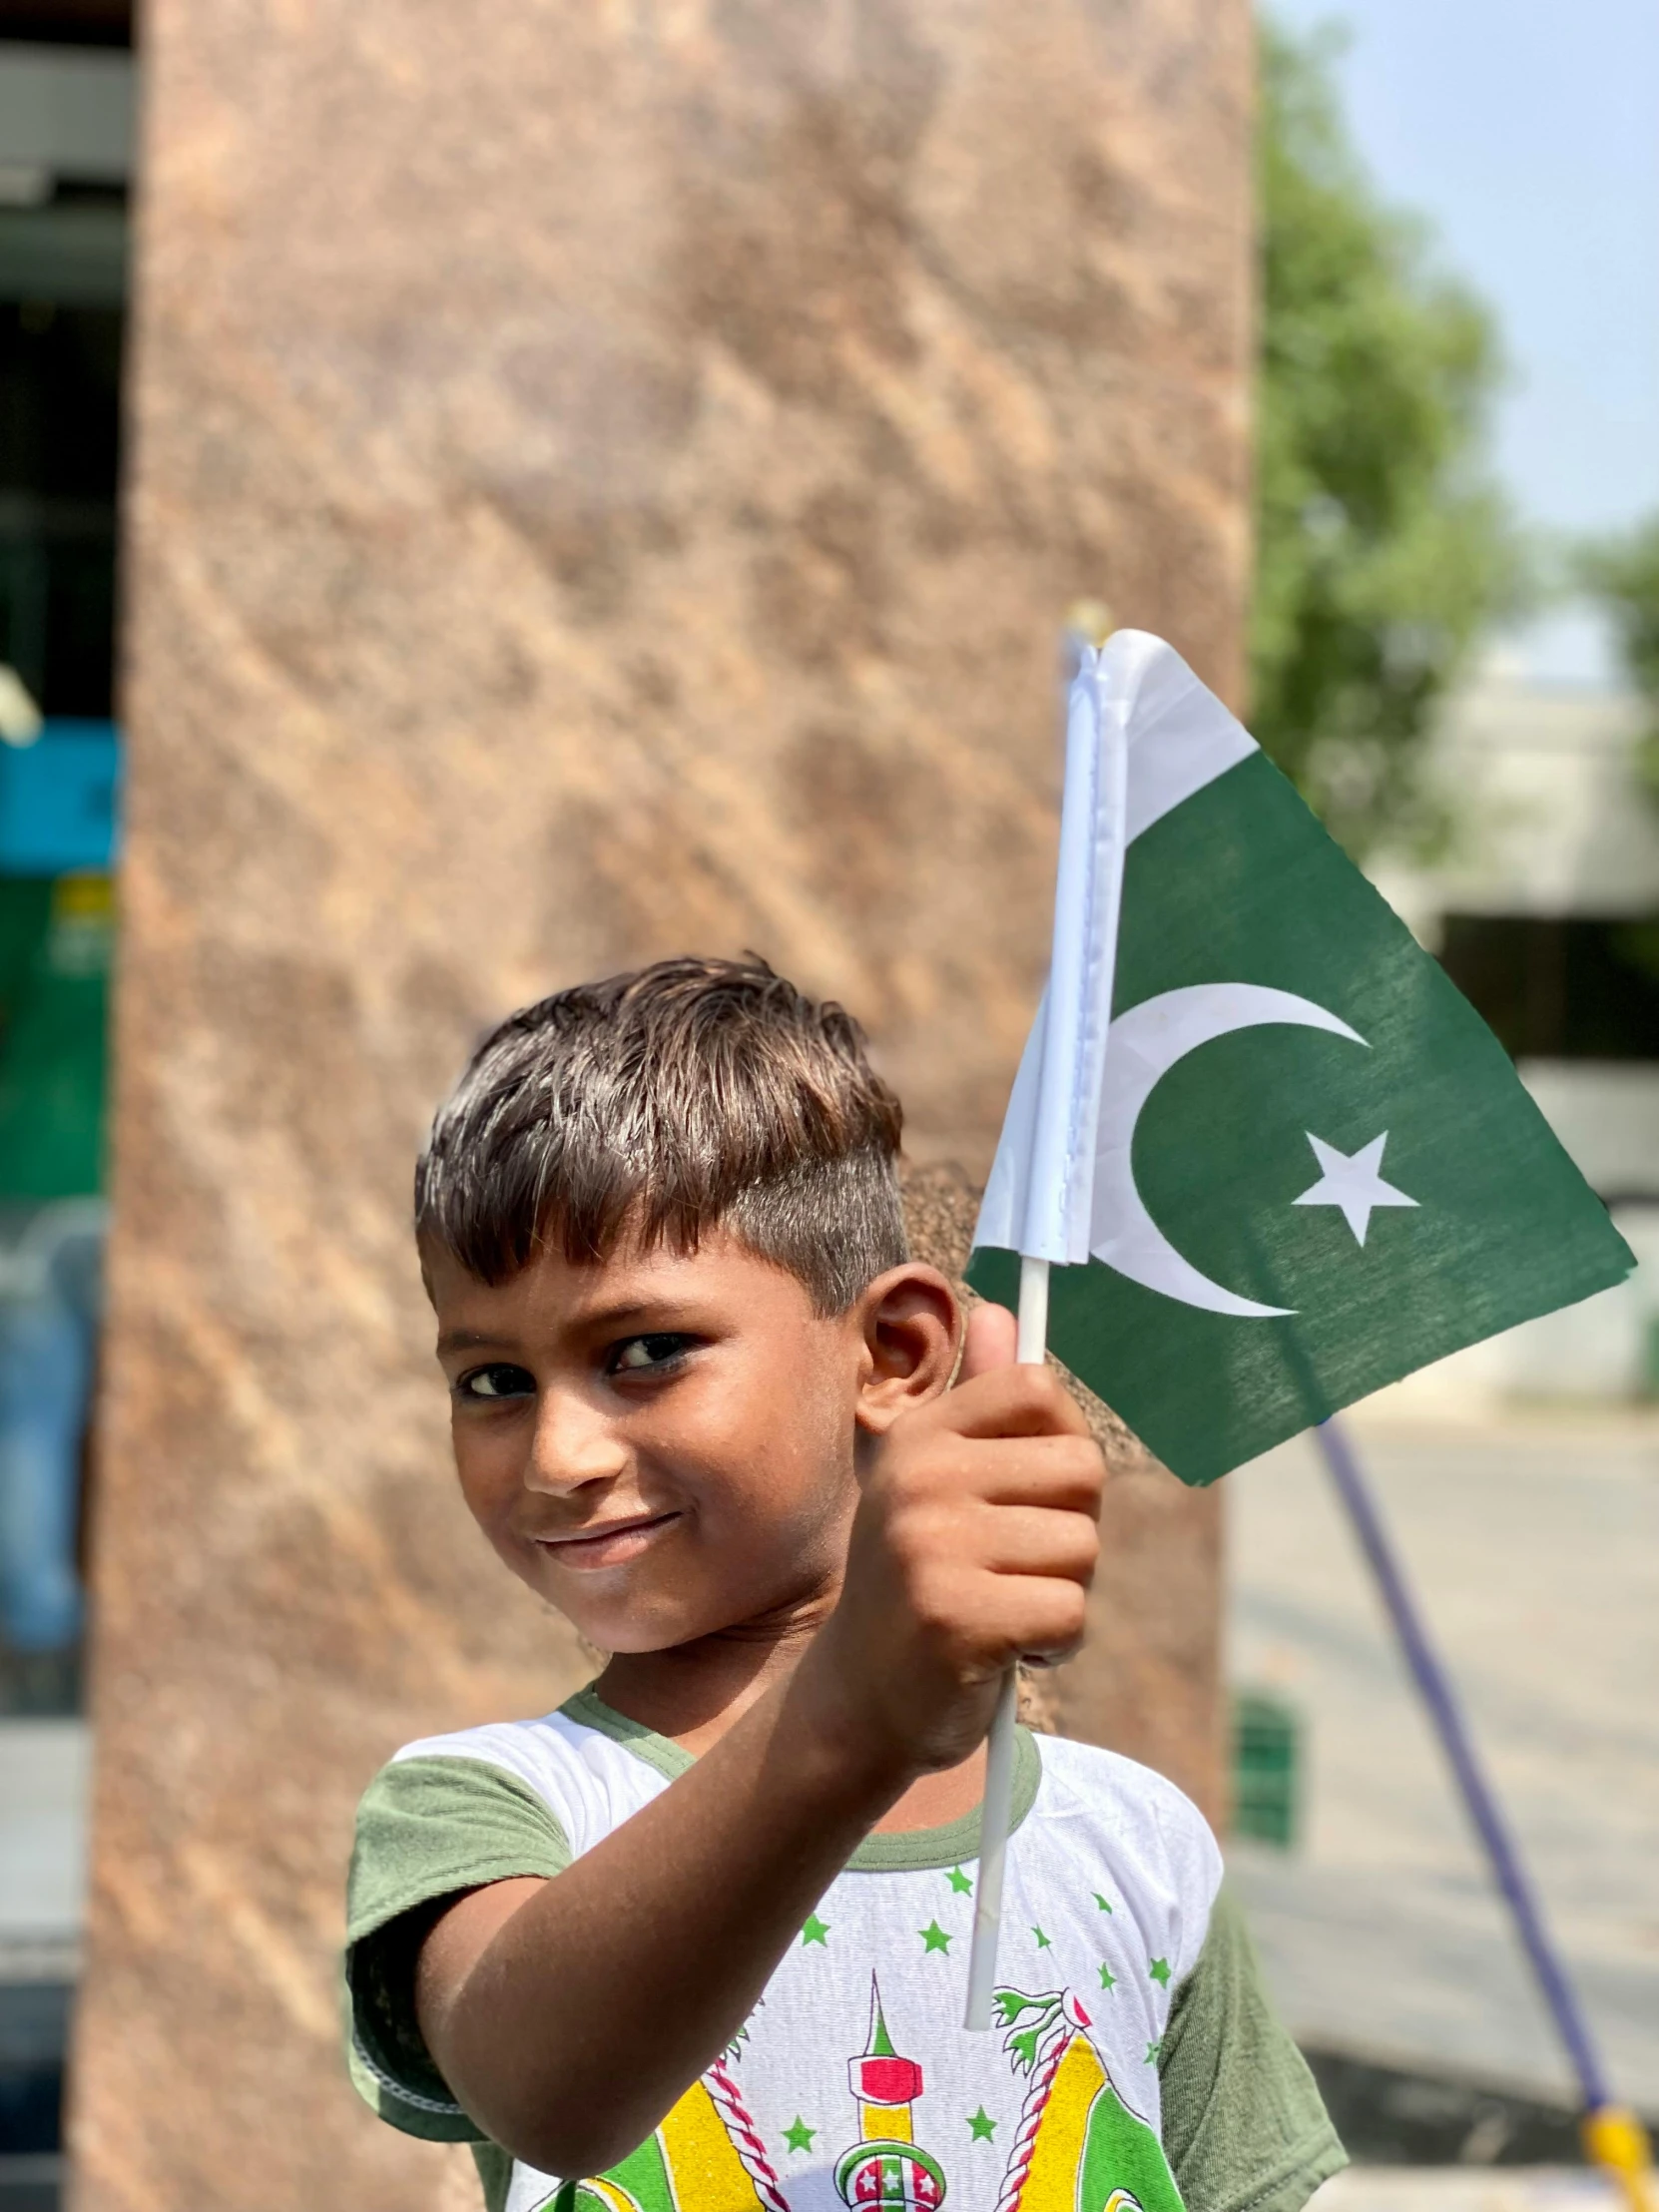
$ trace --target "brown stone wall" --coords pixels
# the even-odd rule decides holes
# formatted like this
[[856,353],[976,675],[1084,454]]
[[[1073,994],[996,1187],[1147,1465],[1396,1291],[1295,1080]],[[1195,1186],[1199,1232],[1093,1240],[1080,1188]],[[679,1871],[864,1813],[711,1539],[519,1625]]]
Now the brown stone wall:
[[[468,2198],[453,2155],[401,2140],[357,2110],[339,2080],[331,1967],[353,1798],[380,1758],[414,1732],[550,1705],[582,1672],[568,1635],[491,1565],[453,1496],[405,1218],[408,1169],[426,1112],[478,1026],[514,999],[663,950],[754,947],[861,1012],[909,1102],[914,1156],[982,1170],[1044,962],[1057,775],[1052,702],[1057,620],[1080,593],[1172,638],[1211,681],[1236,689],[1244,560],[1248,7],[1234,0],[526,0],[496,8],[436,0],[151,0],[131,417],[126,717],[132,742],[118,1037],[117,1210],[97,1579],[97,1788],[89,1964],[75,2060],[76,2203],[103,2212],[410,2212]],[[1214,1639],[1213,1519],[1163,1499],[1134,1518],[1146,1565],[1102,1633],[1115,1657],[1074,1717],[1202,1780],[1214,1680],[1181,1644]],[[1179,1677],[1195,1685],[1173,1727],[1159,1702]]]

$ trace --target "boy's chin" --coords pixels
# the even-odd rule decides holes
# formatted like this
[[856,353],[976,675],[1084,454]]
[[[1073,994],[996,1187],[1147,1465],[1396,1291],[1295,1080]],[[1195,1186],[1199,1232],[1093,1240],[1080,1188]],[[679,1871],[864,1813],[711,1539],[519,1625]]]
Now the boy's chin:
[[712,1639],[737,1635],[760,1644],[787,1636],[800,1627],[804,1615],[820,1613],[824,1595],[815,1584],[804,1587],[800,1576],[740,1578],[736,1587],[719,1579],[672,1567],[660,1574],[642,1572],[610,1578],[611,1588],[595,1587],[601,1577],[562,1575],[554,1589],[545,1573],[526,1573],[517,1560],[512,1562],[539,1597],[569,1621],[586,1643],[614,1656],[640,1656],[671,1651]]
[[715,1606],[703,1607],[670,1598],[658,1604],[570,1607],[558,1606],[586,1642],[613,1656],[640,1656],[678,1649],[740,1626],[744,1616],[733,1617],[728,1610]]
[[578,1630],[584,1641],[607,1654],[610,1658],[643,1656],[672,1650],[696,1638],[656,1625],[630,1623],[616,1626],[603,1625],[583,1626]]
[[612,1657],[634,1657],[670,1651],[698,1640],[700,1636],[715,1632],[696,1624],[626,1619],[621,1621],[582,1619],[572,1623],[585,1643]]
[[714,1632],[722,1623],[704,1619],[701,1607],[687,1603],[683,1593],[635,1593],[632,1599],[621,1595],[612,1603],[563,1603],[566,1592],[549,1600],[586,1642],[611,1655],[640,1655],[669,1650]]

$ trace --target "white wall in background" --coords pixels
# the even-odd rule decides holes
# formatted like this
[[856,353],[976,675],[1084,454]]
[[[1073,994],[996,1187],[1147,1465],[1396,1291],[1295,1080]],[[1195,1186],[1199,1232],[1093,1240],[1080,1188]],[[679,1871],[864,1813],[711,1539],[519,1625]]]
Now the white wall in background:
[[10,42],[0,45],[0,168],[41,170],[47,179],[93,184],[124,184],[132,168],[134,85],[134,56],[125,52]]
[[1432,944],[1438,916],[1447,912],[1598,916],[1626,915],[1659,906],[1659,805],[1638,783],[1635,756],[1644,721],[1641,705],[1626,693],[1586,687],[1538,686],[1520,679],[1502,655],[1494,655],[1448,704],[1431,748],[1431,775],[1459,825],[1454,848],[1431,868],[1381,862],[1375,871],[1379,886],[1419,934]]

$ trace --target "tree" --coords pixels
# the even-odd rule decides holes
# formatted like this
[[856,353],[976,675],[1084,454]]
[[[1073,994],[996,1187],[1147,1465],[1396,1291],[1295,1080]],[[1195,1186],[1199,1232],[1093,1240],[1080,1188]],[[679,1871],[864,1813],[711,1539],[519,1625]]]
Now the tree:
[[1423,225],[1380,203],[1351,150],[1333,81],[1331,35],[1298,40],[1269,25],[1262,34],[1258,177],[1261,242],[1261,337],[1257,401],[1257,574],[1251,633],[1254,733],[1352,851],[1386,843],[1423,852],[1440,840],[1448,824],[1425,778],[1425,747],[1436,703],[1460,670],[1477,632],[1516,601],[1522,572],[1513,529],[1483,463],[1484,421],[1500,368],[1491,316],[1463,286],[1434,267]]
[[1637,761],[1650,793],[1659,800],[1659,516],[1652,517],[1625,535],[1585,548],[1580,569],[1584,581],[1612,616],[1628,678],[1645,706],[1647,724]]

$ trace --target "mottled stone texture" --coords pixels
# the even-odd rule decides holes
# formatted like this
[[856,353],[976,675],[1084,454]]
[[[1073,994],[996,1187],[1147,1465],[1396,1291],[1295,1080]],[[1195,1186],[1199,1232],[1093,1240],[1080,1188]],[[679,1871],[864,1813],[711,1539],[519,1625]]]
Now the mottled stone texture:
[[[383,1754],[420,1729],[547,1707],[583,1672],[569,1635],[494,1568],[452,1496],[404,1208],[422,1118],[479,1025],[513,999],[664,950],[754,947],[861,1012],[910,1106],[913,1156],[982,1171],[1044,959],[1056,793],[1054,633],[1080,593],[1171,637],[1213,683],[1235,690],[1244,559],[1248,19],[1237,0],[589,0],[152,1],[136,315],[126,701],[132,756],[119,1030],[118,1205],[99,1542],[95,1882],[74,2110],[78,2205],[104,2212],[410,2212],[468,2198],[453,2156],[394,2138],[339,2085],[331,1972],[353,1796]],[[1096,1658],[1077,1664],[1063,1714],[1213,1788],[1214,1518],[1146,1471],[1124,1476]]]

